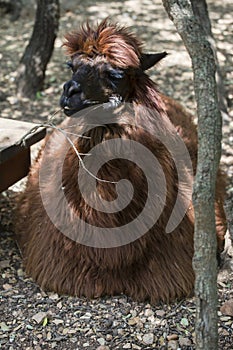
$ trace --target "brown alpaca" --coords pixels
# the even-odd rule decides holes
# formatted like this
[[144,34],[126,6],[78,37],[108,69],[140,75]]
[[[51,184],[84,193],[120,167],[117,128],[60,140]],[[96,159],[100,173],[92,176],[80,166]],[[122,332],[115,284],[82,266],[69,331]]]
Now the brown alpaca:
[[[26,270],[43,289],[76,296],[96,297],[124,293],[136,300],[148,300],[154,303],[161,301],[169,301],[192,294],[194,282],[194,273],[192,267],[194,221],[192,204],[190,203],[180,222],[171,233],[166,233],[166,227],[176,201],[179,186],[178,175],[173,157],[158,135],[165,135],[166,140],[173,140],[178,132],[184,141],[190,154],[194,171],[196,167],[197,143],[196,129],[189,114],[175,101],[159,93],[155,84],[144,71],[166,56],[166,53],[146,55],[142,53],[141,43],[125,28],[103,21],[100,25],[93,29],[88,25],[66,36],[65,46],[71,58],[72,79],[65,84],[61,104],[66,114],[70,116],[81,110],[76,118],[67,118],[60,127],[67,130],[77,120],[78,128],[75,132],[86,136],[74,138],[74,144],[82,159],[94,146],[101,145],[110,140],[133,140],[149,149],[158,161],[164,174],[166,182],[166,195],[164,200],[162,213],[144,234],[126,244],[104,247],[80,243],[79,237],[85,237],[86,231],[80,232],[83,226],[78,226],[75,220],[79,218],[84,222],[102,229],[107,228],[122,227],[140,215],[146,202],[149,186],[141,168],[126,159],[119,158],[108,161],[98,171],[96,185],[98,195],[110,203],[116,199],[116,182],[122,179],[129,179],[134,189],[132,201],[124,208],[118,212],[106,213],[93,207],[96,198],[93,193],[89,193],[88,204],[82,196],[77,181],[78,173],[82,165],[76,151],[62,134],[54,131],[48,138],[46,146],[41,151],[30,172],[26,189],[19,201],[18,212],[17,237],[23,256]],[[223,209],[224,183],[221,173],[219,173],[216,189],[216,220],[218,244],[218,253],[222,252],[225,232],[225,219]],[[83,126],[89,113],[93,115],[97,125],[99,119],[110,113],[117,121],[94,126],[86,132]],[[156,171],[151,175],[155,190],[159,197],[160,173]],[[136,122],[139,115],[148,129],[130,123],[133,117]],[[61,224],[70,231],[69,237],[58,230]],[[151,211],[151,217],[159,204],[155,196]],[[83,179],[88,189],[90,175],[84,172]],[[42,192],[40,178],[43,166],[45,179]],[[53,209],[53,219],[46,213],[48,205]],[[148,226],[146,221],[137,224],[139,230]],[[62,167],[62,180],[60,184],[58,173]],[[130,103],[131,113],[125,106],[126,101]],[[65,196],[67,204],[61,199]],[[90,105],[92,113],[87,109]],[[88,158],[94,162],[96,158]],[[65,210],[68,202],[69,210]],[[111,152],[106,148],[106,154]],[[42,202],[41,191],[44,197]]]

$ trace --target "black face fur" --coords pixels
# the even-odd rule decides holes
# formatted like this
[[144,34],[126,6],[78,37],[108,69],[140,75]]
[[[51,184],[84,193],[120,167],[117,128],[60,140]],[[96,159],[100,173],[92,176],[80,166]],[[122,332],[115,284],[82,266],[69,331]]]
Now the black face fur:
[[60,104],[67,116],[70,116],[78,111],[95,104],[104,103],[109,101],[111,97],[117,97],[122,101],[131,102],[130,96],[134,94],[133,90],[138,76],[143,73],[143,71],[151,67],[164,57],[166,56],[165,51],[164,53],[150,54],[143,54],[141,58],[141,64],[140,68],[126,68],[126,69],[115,67],[108,62],[101,56],[97,56],[94,58],[90,58],[85,55],[75,55],[68,64],[72,71],[72,78],[64,84],[63,93],[60,100]]
[[78,57],[69,62],[68,64],[72,70],[73,74],[71,80],[65,83],[63,89],[63,93],[60,100],[61,107],[64,108],[65,114],[69,116],[82,109],[92,105],[107,102],[109,101],[110,97],[117,96],[124,100],[129,99],[130,92],[128,88],[130,76],[128,71],[118,68],[112,67],[110,63],[104,62],[102,58],[98,63],[98,57],[92,60],[83,59]]

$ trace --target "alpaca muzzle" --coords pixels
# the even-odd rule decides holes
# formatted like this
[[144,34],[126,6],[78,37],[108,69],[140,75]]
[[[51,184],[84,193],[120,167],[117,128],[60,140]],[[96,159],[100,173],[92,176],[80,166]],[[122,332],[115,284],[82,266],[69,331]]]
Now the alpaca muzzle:
[[86,107],[90,106],[90,102],[86,97],[81,88],[81,86],[78,82],[74,80],[69,80],[71,81],[66,82],[63,87],[63,93],[60,99],[60,106],[64,109],[64,113],[68,116],[70,116]]

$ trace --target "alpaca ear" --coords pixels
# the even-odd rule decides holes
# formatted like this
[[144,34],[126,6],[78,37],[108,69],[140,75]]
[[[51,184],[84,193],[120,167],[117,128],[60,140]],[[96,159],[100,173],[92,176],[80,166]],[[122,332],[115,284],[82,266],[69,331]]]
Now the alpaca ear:
[[163,52],[161,53],[147,54],[143,53],[141,56],[141,69],[144,71],[150,68],[156,64],[167,55],[167,52]]

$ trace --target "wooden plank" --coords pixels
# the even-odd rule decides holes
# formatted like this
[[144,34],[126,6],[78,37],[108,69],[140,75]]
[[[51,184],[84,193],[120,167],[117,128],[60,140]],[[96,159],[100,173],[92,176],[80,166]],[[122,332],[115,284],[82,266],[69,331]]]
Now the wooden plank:
[[13,157],[18,153],[25,147],[29,147],[44,138],[46,134],[46,128],[41,128],[37,130],[32,134],[27,136],[23,146],[16,143],[28,132],[36,125],[28,122],[19,121],[10,119],[0,118],[0,163],[2,163]]
[[4,191],[5,190],[24,177],[28,174],[30,167],[30,148],[25,147],[19,152],[9,159],[4,162],[5,163],[0,163],[0,192]]
[[46,133],[46,129],[44,128],[37,129],[35,132],[27,136],[23,144],[19,144],[18,141],[35,126],[35,124],[21,121],[18,121],[10,119],[0,118],[0,192],[5,190],[19,180],[27,175],[30,167],[30,147],[37,142],[41,140],[45,137]]

